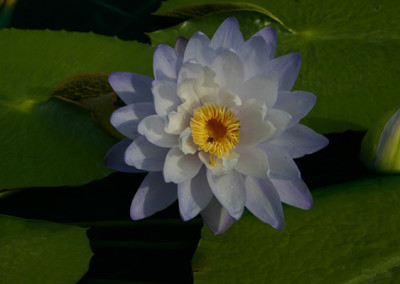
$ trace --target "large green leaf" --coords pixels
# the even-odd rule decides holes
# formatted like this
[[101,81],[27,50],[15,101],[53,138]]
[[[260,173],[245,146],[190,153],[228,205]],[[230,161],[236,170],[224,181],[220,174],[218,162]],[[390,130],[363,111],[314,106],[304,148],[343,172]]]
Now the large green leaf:
[[[277,28],[278,45],[277,49],[278,55],[294,52],[300,52],[303,59],[302,68],[294,89],[310,91],[317,95],[318,101],[315,107],[303,122],[320,132],[326,133],[348,129],[360,130],[369,128],[382,114],[389,110],[400,106],[400,97],[398,93],[400,82],[397,77],[400,72],[400,65],[393,62],[400,62],[400,23],[399,19],[400,7],[396,1],[389,0],[385,1],[338,1],[334,0],[320,1],[293,1],[289,0],[277,1],[250,0],[251,5],[237,1],[221,1],[217,4],[212,4],[212,0],[190,1],[191,4],[208,3],[205,8],[201,5],[193,5],[183,9],[178,6],[189,5],[187,1],[173,0],[163,4],[159,14],[185,20],[182,24],[165,30],[153,33],[151,37],[155,45],[169,38],[168,43],[172,42],[178,34],[189,37],[197,30],[204,30],[210,37],[223,19],[231,15],[238,16],[241,26],[246,36],[267,24]],[[178,9],[172,12],[168,9]]]
[[92,254],[88,239],[86,235],[86,229],[78,227],[58,224],[44,221],[30,220],[3,215],[0,215],[0,226],[1,230],[0,239],[0,283],[27,284],[44,284],[49,283],[70,284],[75,283],[87,272]]
[[0,79],[0,158],[0,189],[38,186],[78,185],[103,177],[112,172],[103,165],[103,158],[107,151],[117,140],[104,132],[99,126],[92,121],[89,111],[55,98],[49,99],[55,87],[67,76],[77,72],[96,71],[108,72],[119,71],[130,71],[152,76],[152,48],[136,42],[125,42],[114,38],[85,33],[77,33],[61,31],[28,31],[8,29],[0,31],[0,68],[2,72]]
[[193,266],[195,273],[195,283],[372,283],[376,280],[389,279],[386,283],[396,283],[389,280],[398,278],[398,267],[400,267],[400,212],[397,208],[400,201],[400,176],[377,178],[328,187],[313,191],[314,206],[309,212],[291,207],[285,207],[285,228],[280,232],[263,223],[248,212],[225,233],[220,236],[215,236],[205,227],[202,231],[202,238],[194,257]]

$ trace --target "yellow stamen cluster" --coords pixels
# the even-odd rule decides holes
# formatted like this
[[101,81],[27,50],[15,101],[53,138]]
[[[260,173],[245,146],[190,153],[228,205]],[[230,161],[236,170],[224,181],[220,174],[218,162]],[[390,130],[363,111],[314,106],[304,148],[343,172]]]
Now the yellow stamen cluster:
[[[229,151],[238,143],[240,135],[239,131],[240,129],[240,123],[236,115],[230,110],[226,106],[214,104],[207,104],[194,110],[194,113],[190,125],[194,143],[199,146],[199,150],[202,150],[220,158],[225,154],[229,154]],[[215,165],[215,162],[211,158],[210,163]]]

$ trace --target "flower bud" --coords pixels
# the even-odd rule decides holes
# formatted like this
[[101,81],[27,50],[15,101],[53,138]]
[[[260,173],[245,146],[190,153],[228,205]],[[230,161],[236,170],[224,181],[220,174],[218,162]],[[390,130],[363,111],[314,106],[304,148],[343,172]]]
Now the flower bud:
[[399,110],[386,113],[366,134],[362,142],[360,155],[361,159],[369,168],[382,173],[400,173],[400,108]]

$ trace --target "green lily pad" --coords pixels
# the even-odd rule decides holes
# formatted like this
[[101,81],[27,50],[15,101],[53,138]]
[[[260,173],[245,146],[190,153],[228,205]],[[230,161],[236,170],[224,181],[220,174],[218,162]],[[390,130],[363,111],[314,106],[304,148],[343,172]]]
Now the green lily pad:
[[[246,38],[262,27],[269,25],[277,29],[277,56],[292,52],[299,52],[302,56],[302,67],[294,89],[313,92],[318,98],[316,105],[303,122],[319,132],[325,133],[348,130],[367,130],[379,117],[389,110],[400,107],[400,97],[398,93],[400,82],[397,77],[400,72],[400,65],[393,62],[400,62],[400,22],[398,18],[400,7],[396,1],[341,1],[328,0],[324,1],[272,1],[252,0],[242,5],[239,1],[222,1],[214,5],[211,0],[201,1],[191,1],[192,6],[181,8],[188,2],[176,0],[166,2],[159,11],[160,15],[180,18],[186,22],[171,28],[150,34],[153,44],[158,44],[165,41],[171,44],[178,34],[189,37],[197,30],[202,30],[211,37],[224,18],[231,16],[237,16],[244,34]],[[208,9],[201,8],[200,2],[204,2]],[[228,7],[224,11],[222,3]]]
[[75,283],[87,272],[92,254],[86,233],[86,229],[78,227],[58,224],[50,222],[23,219],[4,215],[0,215],[0,225],[1,229],[0,240],[0,267],[1,283],[25,284],[29,283],[33,284],[54,283],[64,284]]
[[[126,71],[135,72],[151,76],[153,49],[149,46],[135,42],[122,41],[118,39],[93,34],[61,31],[33,31],[10,29],[0,30],[0,68],[2,72],[0,79],[0,149],[0,189],[6,189],[41,186],[80,185],[108,175],[111,171],[104,166],[103,159],[106,153],[118,140],[107,133],[91,119],[90,111],[73,104],[54,98],[50,98],[56,86],[67,76],[80,72],[101,72]],[[103,109],[90,99],[85,105],[95,106],[92,109]],[[86,99],[91,94],[84,93]],[[108,103],[112,98],[105,98]]]
[[195,283],[333,283],[374,283],[383,279],[390,280],[382,283],[398,283],[389,281],[398,278],[398,268],[400,264],[400,212],[397,208],[400,201],[400,176],[389,176],[359,181],[313,190],[314,206],[310,211],[303,211],[294,207],[284,206],[286,227],[280,232],[263,223],[248,212],[225,233],[219,236],[213,235],[205,226],[202,230],[202,237],[193,260],[193,269],[195,273]]

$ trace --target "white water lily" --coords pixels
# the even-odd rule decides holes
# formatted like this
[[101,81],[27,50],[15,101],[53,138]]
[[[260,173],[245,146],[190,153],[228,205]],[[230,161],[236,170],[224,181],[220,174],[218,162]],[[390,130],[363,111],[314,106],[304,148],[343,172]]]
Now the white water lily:
[[178,39],[174,48],[166,45],[159,45],[154,52],[154,79],[139,74],[116,72],[110,75],[109,82],[117,94],[127,105],[115,111],[110,121],[126,138],[113,147],[105,158],[106,165],[119,171],[134,172],[138,169],[149,172],[135,195],[131,207],[131,218],[136,220],[147,217],[165,208],[178,199],[180,213],[183,220],[189,220],[200,214],[210,230],[216,234],[223,233],[237,220],[241,217],[245,207],[261,220],[278,229],[283,228],[284,220],[281,202],[304,209],[312,207],[312,197],[293,159],[319,150],[328,144],[328,139],[298,122],[312,109],[316,99],[313,94],[301,91],[291,91],[300,69],[301,57],[297,52],[275,58],[276,40],[275,30],[268,27],[261,30],[245,42],[236,19],[231,17],[223,22],[211,40],[202,32],[195,33],[189,40],[182,38]]

